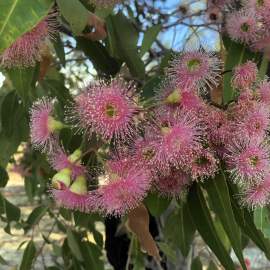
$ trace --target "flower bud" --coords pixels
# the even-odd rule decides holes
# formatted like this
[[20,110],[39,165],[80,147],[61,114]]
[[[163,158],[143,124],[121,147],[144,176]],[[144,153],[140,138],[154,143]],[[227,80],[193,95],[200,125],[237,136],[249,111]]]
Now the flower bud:
[[75,180],[70,187],[70,191],[77,194],[82,195],[86,194],[87,192],[87,181],[85,177],[81,175],[82,176],[78,176]]
[[52,184],[53,188],[58,189],[63,189],[63,185],[68,188],[71,182],[71,170],[68,168],[64,168],[66,169],[63,169],[54,175],[52,179]]
[[80,149],[76,149],[70,156],[69,154],[68,160],[72,163],[80,161],[80,159],[82,155],[82,151]]
[[51,133],[52,132],[58,131],[64,128],[66,126],[60,121],[55,120],[52,116],[49,116],[48,119],[48,129]]
[[182,97],[181,96],[179,89],[175,89],[170,95],[168,95],[165,101],[165,103],[172,105],[177,104],[179,104],[181,100]]

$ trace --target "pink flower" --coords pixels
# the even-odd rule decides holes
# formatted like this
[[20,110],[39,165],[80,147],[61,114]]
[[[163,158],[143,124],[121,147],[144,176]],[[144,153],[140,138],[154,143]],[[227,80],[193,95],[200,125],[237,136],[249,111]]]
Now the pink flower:
[[168,69],[168,74],[170,78],[174,81],[178,87],[188,89],[192,89],[195,87],[199,87],[203,89],[207,86],[218,86],[218,81],[221,76],[220,72],[222,67],[220,59],[212,53],[199,50],[195,50],[182,53],[172,61]]
[[261,138],[261,141],[266,136],[266,132],[269,128],[270,120],[269,115],[270,117],[270,111],[268,107],[267,107],[263,104],[258,103],[257,106],[252,109],[253,110],[248,111],[244,117],[240,117],[237,123],[236,124],[236,132],[244,136],[257,139]]
[[250,88],[252,84],[256,81],[257,73],[258,71],[256,63],[255,63],[251,61],[247,61],[246,63],[239,65],[234,68],[234,73],[232,79],[232,83],[233,87],[237,88],[241,90],[245,90]]
[[[61,182],[57,189],[54,184],[50,190],[51,195],[59,206],[73,210],[77,210],[83,212],[87,212],[91,210],[92,210],[92,204],[88,203],[90,202],[90,196],[88,191],[87,190],[87,182],[85,177],[83,176],[78,176],[72,183],[70,186],[67,186]],[[70,177],[71,175],[71,170],[70,172]],[[61,181],[61,179],[58,180]]]
[[16,41],[0,55],[0,64],[6,68],[17,67],[25,67],[34,66],[37,61],[41,61],[43,50],[45,47],[48,40],[53,37],[56,31],[57,26],[56,17],[56,13],[50,13],[46,18],[41,21],[31,30],[18,37]]
[[192,155],[196,149],[200,149],[200,141],[203,134],[203,130],[200,125],[199,119],[184,111],[177,112],[179,113],[161,115],[157,114],[156,118],[156,122],[151,126],[147,128],[145,136],[148,140],[152,139],[155,150],[155,155],[153,161],[160,170],[164,170],[171,165],[180,166],[184,164],[186,159],[190,159],[190,155]]
[[264,103],[269,106],[270,104],[270,82],[266,80],[262,80],[256,89],[256,92],[258,96],[260,101],[263,103]]
[[31,143],[32,141],[33,146],[44,151],[52,151],[53,146],[56,142],[56,137],[55,132],[56,132],[64,127],[62,123],[56,120],[52,117],[53,109],[53,101],[47,98],[43,98],[35,102],[32,107],[30,113],[31,114],[30,119]]
[[270,176],[269,174],[265,176],[265,177],[260,183],[256,183],[253,185],[248,187],[245,191],[245,195],[243,199],[243,201],[244,203],[252,208],[260,207],[264,206],[269,203],[270,189]]
[[178,108],[184,109],[184,110],[197,112],[198,111],[204,107],[204,104],[200,97],[196,93],[195,89],[184,89],[178,87],[174,84],[170,82],[168,84],[168,82],[164,85],[163,85],[158,94],[157,98],[157,102],[162,104],[161,105],[165,110],[172,111]]
[[[150,176],[148,171],[143,168],[137,166],[133,166],[132,162],[126,159],[124,160],[115,160],[113,166],[111,166],[112,163],[107,164],[107,168],[108,178],[107,182],[96,190],[92,192],[93,194],[94,202],[96,210],[106,215],[113,215],[120,216],[126,214],[130,210],[136,207],[143,199],[146,195],[150,187]],[[119,162],[119,164],[115,163]]]
[[227,164],[228,164],[232,179],[239,184],[243,184],[251,182],[260,182],[262,178],[269,170],[269,149],[264,145],[259,142],[253,141],[247,141],[242,137],[240,141],[235,141],[227,147],[228,152],[226,155]]
[[81,157],[82,153],[79,149],[75,150],[71,155],[69,155],[60,147],[55,146],[56,149],[53,149],[53,151],[47,155],[49,155],[49,161],[53,168],[57,171],[59,171],[66,168],[70,169],[72,173],[72,178],[75,178],[80,175],[86,174],[86,169],[81,163]]
[[192,162],[190,166],[190,173],[193,180],[203,180],[210,177],[214,177],[219,168],[219,163],[218,159],[215,158],[214,153],[207,149],[203,149],[200,151],[198,151],[192,159]]
[[160,174],[156,176],[154,180],[154,184],[159,193],[164,196],[172,197],[181,197],[181,195],[185,192],[186,188],[190,182],[190,179],[187,174],[180,170],[171,169],[168,173],[164,174]]
[[226,29],[231,39],[245,43],[247,43],[254,42],[258,37],[258,17],[254,10],[250,9],[242,9],[239,11],[235,11],[229,14],[226,19]]
[[91,133],[96,132],[101,135],[102,138],[107,140],[116,139],[117,142],[128,138],[132,138],[136,132],[134,118],[138,111],[138,107],[136,103],[134,89],[119,80],[113,80],[110,85],[102,82],[98,84],[88,86],[85,91],[80,94],[75,100],[75,105],[72,113],[75,121],[79,121],[78,125],[87,130]]

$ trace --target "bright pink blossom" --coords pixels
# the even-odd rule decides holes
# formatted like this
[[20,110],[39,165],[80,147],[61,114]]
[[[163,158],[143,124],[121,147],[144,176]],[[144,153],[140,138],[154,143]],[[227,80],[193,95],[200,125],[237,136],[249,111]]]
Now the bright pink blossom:
[[234,68],[234,73],[232,79],[232,85],[236,88],[240,89],[241,90],[245,90],[250,88],[252,84],[256,81],[257,73],[258,71],[256,63],[255,63],[251,61],[247,61],[246,63],[239,65]]
[[136,96],[133,88],[125,84],[119,80],[113,80],[109,85],[102,82],[98,84],[88,86],[75,100],[75,105],[72,114],[77,126],[79,126],[83,129],[88,130],[90,133],[95,132],[99,134],[103,139],[110,140],[114,137],[117,141],[133,137],[136,129],[135,127],[134,118],[138,111],[138,107],[136,101]]
[[195,50],[193,51],[188,51],[183,53],[172,61],[168,69],[168,74],[173,81],[175,81],[176,85],[182,88],[188,89],[192,89],[197,86],[204,90],[206,87],[217,86],[219,79],[221,76],[221,69],[222,67],[220,59],[212,53],[201,50]]
[[23,34],[22,36],[18,37],[14,43],[4,51],[2,55],[0,55],[0,64],[5,67],[9,68],[14,67],[25,67],[34,66],[37,61],[41,61],[43,50],[45,47],[48,40],[53,37],[56,31],[57,26],[56,19],[56,15],[53,13],[41,21],[31,30]]

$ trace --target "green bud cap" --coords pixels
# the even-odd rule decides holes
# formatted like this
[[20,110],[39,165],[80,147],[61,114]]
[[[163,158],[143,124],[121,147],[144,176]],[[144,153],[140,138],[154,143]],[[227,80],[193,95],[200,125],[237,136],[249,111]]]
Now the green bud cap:
[[60,121],[55,120],[52,116],[49,116],[48,119],[48,127],[49,131],[54,132],[54,131],[58,131],[64,128],[66,126]]
[[82,155],[82,151],[80,149],[76,149],[70,156],[69,154],[68,160],[72,163],[73,163],[80,160],[80,159]]
[[173,105],[178,104],[181,102],[181,94],[179,89],[175,89],[170,95],[168,95],[165,101],[165,103]]
[[87,193],[87,181],[85,177],[83,176],[78,176],[74,181],[71,186],[70,189],[71,192],[81,195],[83,195]]
[[167,135],[169,132],[170,134],[171,128],[167,127],[163,127],[161,128],[161,132],[163,135]]
[[53,188],[58,189],[62,188],[61,187],[61,183],[65,185],[66,187],[70,187],[69,186],[71,182],[71,170],[68,168],[64,168],[66,169],[63,169],[54,175],[52,179],[52,184]]

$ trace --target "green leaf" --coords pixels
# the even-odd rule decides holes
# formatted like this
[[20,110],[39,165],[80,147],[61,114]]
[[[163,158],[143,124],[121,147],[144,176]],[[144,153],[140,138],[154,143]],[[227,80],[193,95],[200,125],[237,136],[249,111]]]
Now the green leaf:
[[183,202],[180,207],[175,209],[168,217],[165,222],[163,231],[166,242],[171,243],[176,247],[180,249],[183,256],[187,257],[190,249],[191,244],[193,240],[196,229],[193,223],[191,215],[187,204]]
[[34,243],[31,239],[26,247],[25,251],[24,249],[23,258],[20,266],[20,270],[28,270],[32,268],[32,266],[31,268],[36,252],[36,248]]
[[234,264],[228,253],[225,248],[222,242],[222,239],[219,238],[212,219],[209,209],[207,205],[200,186],[196,183],[194,183],[189,192],[188,197],[188,203],[194,224],[195,224],[198,231],[205,242],[211,249],[215,254],[219,260],[226,270],[234,270]]
[[146,81],[146,82],[142,88],[142,97],[146,99],[148,98],[152,99],[155,94],[155,92],[158,88],[163,79],[163,76],[155,76]]
[[31,96],[32,84],[35,72],[35,67],[29,67],[27,68],[12,68],[8,70],[8,74],[17,93],[25,103],[28,101]]
[[73,254],[79,261],[83,261],[83,256],[80,249],[80,244],[79,240],[75,233],[75,232],[71,231],[73,230],[68,229],[67,231],[67,235],[68,245],[70,249]]
[[57,34],[55,40],[53,42],[54,47],[56,54],[59,59],[61,64],[65,67],[66,62],[65,55],[64,47],[63,43],[59,34]]
[[137,45],[139,34],[129,19],[126,18],[123,14],[119,12],[118,14],[108,16],[106,20],[107,24],[106,23],[108,34],[108,38],[110,49],[111,55],[114,57],[124,61],[127,65],[129,69],[131,74],[135,77],[141,79],[145,77],[144,64],[140,58],[138,52]]
[[264,79],[265,75],[266,75],[269,63],[268,58],[266,55],[264,55],[261,62],[259,70],[259,75],[260,79]]
[[242,252],[241,235],[239,227],[235,219],[231,203],[229,192],[224,174],[221,172],[214,179],[210,179],[204,183],[203,187],[206,189],[211,202],[211,205],[216,214],[219,218],[226,233],[234,250],[236,255],[241,263],[243,269],[246,269],[244,258]]
[[146,197],[146,198],[144,201],[147,207],[151,214],[152,215],[156,217],[161,215],[168,207],[171,201],[170,199],[158,196],[157,194],[151,193]]
[[157,242],[158,245],[160,249],[166,256],[171,262],[176,263],[177,258],[176,253],[176,251],[166,243],[162,242]]
[[0,1],[0,55],[3,50],[7,48],[20,36],[26,32],[30,30],[42,19],[46,16],[48,12],[52,5],[53,1],[51,0],[7,0],[3,1]]
[[197,258],[193,259],[191,266],[191,270],[202,270],[203,268],[202,269],[202,264],[199,257],[195,257]]
[[81,242],[80,244],[81,249],[81,253],[84,259],[84,262],[86,266],[86,269],[92,269],[103,270],[104,268],[104,264],[102,260],[101,259],[102,253],[98,246],[90,242]]
[[8,263],[1,255],[0,257],[0,264],[3,265],[8,265]]
[[8,181],[9,177],[7,172],[4,168],[0,167],[0,187],[5,187]]
[[93,231],[93,236],[95,241],[100,248],[103,248],[103,237],[102,233],[98,232],[100,231],[94,230]]
[[76,40],[78,49],[82,50],[84,53],[89,59],[93,64],[99,75],[114,76],[120,69],[122,62],[116,60],[112,57],[109,54],[105,47],[99,42],[94,42],[86,39],[82,37],[77,37]]
[[261,208],[256,208],[254,212],[254,222],[257,229],[261,230],[264,235],[266,238],[270,238],[270,215],[269,211],[267,207],[259,207]]
[[160,25],[155,25],[149,28],[148,28],[144,34],[144,36],[140,50],[140,56],[143,56],[151,47],[153,43],[156,39],[158,35],[162,28],[162,26]]
[[5,198],[5,208],[6,216],[9,222],[14,221],[18,221],[20,218],[21,213],[20,208],[19,208],[11,203],[7,200]]
[[31,213],[28,217],[28,218],[26,222],[27,224],[25,228],[26,231],[30,229],[33,226],[37,224],[46,213],[48,209],[48,206],[41,206],[43,205],[36,207]]
[[207,270],[218,270],[218,269],[214,262],[212,261],[211,260],[208,266]]
[[230,183],[229,188],[230,186],[231,199],[234,215],[238,224],[241,228],[244,233],[263,251],[268,259],[270,259],[270,242],[269,240],[264,238],[262,232],[257,229],[254,223],[252,215],[249,211],[249,210],[240,206],[236,198],[239,193],[235,184]]
[[73,33],[78,36],[83,31],[87,24],[89,17],[90,13],[89,12],[82,4],[79,0],[65,1],[67,0],[56,0],[57,3],[61,13],[68,23],[69,23]]

